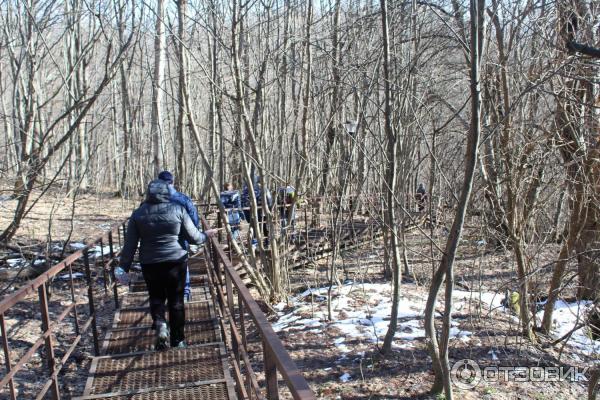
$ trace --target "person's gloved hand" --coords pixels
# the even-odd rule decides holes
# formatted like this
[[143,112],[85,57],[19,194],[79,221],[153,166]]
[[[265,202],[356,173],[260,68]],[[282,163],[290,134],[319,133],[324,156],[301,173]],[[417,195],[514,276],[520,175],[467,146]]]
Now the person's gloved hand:
[[209,229],[202,232],[208,237],[212,237],[214,236],[218,233],[219,229]]
[[121,267],[119,266],[115,268],[114,273],[115,277],[120,284],[126,286],[129,284],[130,278],[128,272],[127,272]]

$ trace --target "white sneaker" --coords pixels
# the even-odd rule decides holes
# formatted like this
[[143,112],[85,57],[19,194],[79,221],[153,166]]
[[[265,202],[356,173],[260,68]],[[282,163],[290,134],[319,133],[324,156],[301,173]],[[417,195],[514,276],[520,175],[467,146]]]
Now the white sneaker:
[[157,337],[156,350],[163,350],[168,348],[169,340],[169,331],[166,323],[162,322],[161,324],[160,322],[157,332]]

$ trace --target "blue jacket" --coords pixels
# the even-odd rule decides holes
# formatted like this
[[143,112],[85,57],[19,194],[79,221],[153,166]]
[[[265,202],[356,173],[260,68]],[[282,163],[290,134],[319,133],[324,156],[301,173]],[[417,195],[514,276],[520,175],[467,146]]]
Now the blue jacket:
[[[259,183],[257,178],[255,177],[253,182],[254,194],[258,206],[262,206],[262,188]],[[242,197],[242,206],[245,208],[250,207],[249,189],[247,185],[245,185],[243,190]],[[272,197],[270,191],[266,188],[265,191],[268,207],[272,207]]]
[[227,213],[228,221],[230,225],[235,226],[239,225],[241,221],[244,217],[244,214],[240,212],[242,207],[241,204],[241,200],[239,191],[235,190],[230,191],[224,191],[220,193],[220,202],[222,203],[223,207],[227,209]]
[[129,220],[123,249],[121,255],[120,265],[124,270],[128,271],[132,263],[139,242],[139,259],[141,264],[153,264],[163,262],[184,260],[187,256],[187,250],[181,243],[180,238],[195,244],[202,244],[206,239],[206,235],[197,229],[187,212],[182,206],[171,201],[171,194],[167,184],[159,179],[149,183],[145,202],[133,212]]
[[199,226],[199,215],[197,210],[194,204],[190,198],[184,194],[173,189],[171,192],[171,196],[170,198],[171,202],[178,204],[184,207],[184,208],[188,213],[191,219],[195,226]]

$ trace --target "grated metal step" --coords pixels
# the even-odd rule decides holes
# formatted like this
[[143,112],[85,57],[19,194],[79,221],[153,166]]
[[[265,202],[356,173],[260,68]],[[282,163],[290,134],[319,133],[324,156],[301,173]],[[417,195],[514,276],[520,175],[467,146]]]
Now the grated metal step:
[[[109,331],[104,341],[102,351],[103,354],[111,354],[130,353],[144,351],[154,350],[156,334],[155,330],[147,327],[142,328],[133,328],[126,330]],[[184,329],[185,333],[185,341],[189,345],[212,343],[216,342],[220,340],[220,336],[217,324],[215,320],[203,322],[187,322]]]
[[[180,391],[183,395],[187,391],[210,391],[210,385],[220,384],[226,386],[226,382],[230,380],[227,371],[225,350],[222,343],[206,345],[194,346],[183,349],[170,349],[165,351],[149,352],[119,356],[110,356],[98,357],[93,360],[83,398],[90,395],[109,394],[116,397],[124,395],[128,398],[132,395],[143,393],[144,398],[173,398],[161,396],[170,394],[160,392],[165,389]],[[202,386],[208,386],[207,388],[198,389]],[[203,397],[209,399],[214,397]]]
[[196,386],[189,386],[184,388],[170,389],[165,390],[161,389],[153,389],[151,388],[144,392],[140,392],[113,396],[97,395],[86,396],[77,398],[79,400],[103,399],[118,400],[185,400],[192,399],[221,400],[219,399],[229,400],[233,399],[228,393],[232,393],[232,389],[228,387],[226,383],[209,383]]
[[[113,329],[123,329],[135,327],[150,327],[152,324],[152,319],[148,308],[134,308],[132,309],[120,309],[115,315]],[[186,323],[189,321],[202,321],[214,319],[213,313],[211,311],[211,305],[209,301],[204,301],[202,302],[193,302],[185,304],[185,309]]]
[[[145,291],[141,292],[131,292],[121,298],[121,309],[132,308],[136,308],[149,307],[149,301],[148,293]],[[211,298],[210,293],[208,287],[194,284],[192,279],[192,301],[201,301],[206,300]]]

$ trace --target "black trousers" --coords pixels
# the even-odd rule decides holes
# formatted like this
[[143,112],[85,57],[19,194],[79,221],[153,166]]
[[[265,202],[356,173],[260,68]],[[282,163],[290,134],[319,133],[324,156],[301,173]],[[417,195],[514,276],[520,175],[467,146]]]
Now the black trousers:
[[184,340],[185,310],[184,301],[184,290],[185,288],[187,259],[182,260],[152,264],[142,264],[142,271],[148,290],[151,315],[155,326],[163,322],[167,322],[165,316],[166,311],[165,300],[168,304],[171,345],[175,346],[180,342]]

